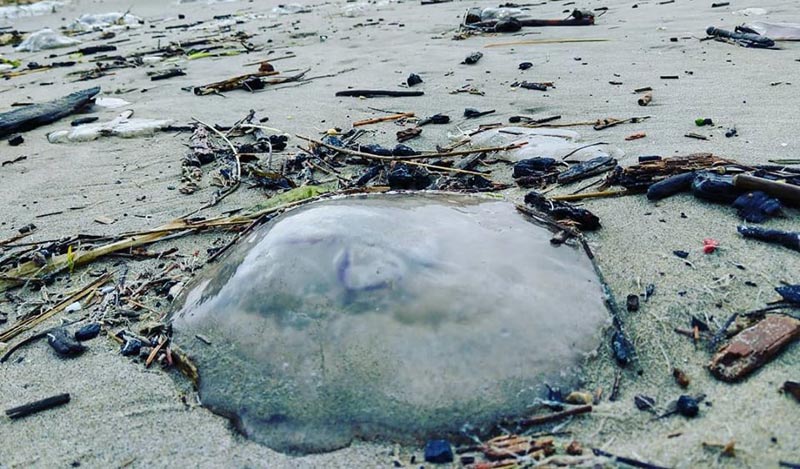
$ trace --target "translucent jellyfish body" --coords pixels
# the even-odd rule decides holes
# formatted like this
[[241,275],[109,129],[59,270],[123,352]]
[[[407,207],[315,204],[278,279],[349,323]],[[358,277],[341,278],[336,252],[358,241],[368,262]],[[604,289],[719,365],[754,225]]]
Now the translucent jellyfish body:
[[581,248],[550,245],[551,232],[525,218],[508,202],[450,194],[424,195],[393,194],[336,199],[309,204],[278,217],[239,244],[223,261],[193,280],[172,316],[175,342],[191,356],[200,372],[199,392],[204,405],[229,418],[247,436],[282,452],[320,452],[347,446],[353,438],[378,438],[404,442],[457,433],[463,428],[487,428],[504,418],[523,415],[532,403],[543,395],[544,382],[561,386],[575,380],[580,361],[598,345],[599,332],[608,319],[595,266]]

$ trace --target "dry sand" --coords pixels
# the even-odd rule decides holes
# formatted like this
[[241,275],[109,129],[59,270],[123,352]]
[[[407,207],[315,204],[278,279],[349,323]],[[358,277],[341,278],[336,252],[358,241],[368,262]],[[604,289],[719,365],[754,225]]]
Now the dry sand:
[[[759,20],[800,22],[800,12],[793,0],[731,0],[729,7],[711,8],[711,0],[679,0],[662,6],[658,1],[584,0],[573,6],[590,9],[605,6],[610,9],[593,27],[530,29],[528,35],[484,36],[453,42],[451,34],[468,6],[496,6],[494,2],[457,2],[421,7],[417,2],[368,4],[362,17],[344,17],[342,2],[311,5],[312,13],[270,18],[271,2],[191,3],[75,0],[54,14],[16,20],[14,27],[27,31],[61,26],[83,13],[130,10],[158,26],[205,20],[223,13],[266,14],[233,28],[259,34],[252,41],[297,57],[275,63],[282,70],[312,68],[311,76],[355,70],[305,84],[251,94],[241,91],[200,98],[180,89],[252,71],[242,65],[268,56],[264,53],[184,62],[188,76],[150,83],[143,68],[117,70],[113,75],[77,84],[64,74],[90,64],[11,79],[0,83],[0,110],[18,101],[42,101],[97,84],[110,96],[117,90],[136,89],[121,95],[139,117],[232,124],[253,109],[282,131],[310,134],[378,114],[367,106],[429,115],[440,111],[458,117],[466,106],[498,111],[479,120],[425,129],[424,137],[410,143],[421,149],[447,143],[447,132],[505,120],[513,114],[562,115],[565,122],[651,114],[650,121],[596,132],[587,127],[576,128],[588,140],[615,143],[627,152],[621,164],[632,164],[638,155],[672,155],[706,151],[751,163],[798,156],[797,120],[800,44],[782,44],[785,50],[752,50],[714,42],[698,42],[708,24],[731,28],[746,19],[731,12],[752,6],[768,10]],[[671,467],[776,467],[779,460],[800,461],[800,441],[797,437],[798,403],[777,391],[782,381],[797,378],[800,353],[796,345],[743,383],[730,385],[713,380],[704,368],[709,356],[671,329],[687,325],[691,314],[721,321],[731,313],[759,307],[776,297],[772,289],[781,282],[800,282],[800,256],[789,250],[742,240],[734,229],[739,222],[733,210],[680,195],[655,204],[638,196],[587,202],[586,206],[601,217],[604,228],[589,238],[608,282],[619,299],[653,282],[657,291],[641,311],[626,318],[640,361],[623,373],[620,400],[598,404],[593,415],[576,419],[563,427],[585,445]],[[0,417],[0,467],[122,467],[390,467],[394,446],[387,443],[358,443],[334,453],[294,458],[279,454],[234,434],[225,420],[193,404],[197,400],[182,379],[119,356],[115,343],[99,338],[81,358],[60,361],[42,341],[24,349],[10,362],[0,366],[0,406],[6,408],[63,391],[74,398],[67,406],[13,422]],[[27,160],[0,168],[1,240],[32,221],[40,228],[32,241],[79,233],[113,233],[151,228],[203,205],[213,194],[210,187],[186,197],[176,190],[188,133],[128,140],[109,138],[81,144],[50,145],[45,133],[68,127],[68,119],[25,133],[25,144],[12,148],[2,141],[0,161],[27,155]],[[669,372],[677,365],[693,379],[688,391],[709,395],[696,420],[675,417],[656,421],[632,405],[635,393],[651,394],[662,404],[682,393]],[[395,88],[411,71],[422,75],[425,98],[362,100],[332,96],[345,87]],[[586,364],[586,389],[610,389],[616,368],[605,343]],[[158,248],[178,247],[183,255],[199,254],[198,266],[218,235],[203,235],[160,244]],[[604,38],[609,42],[536,45],[484,49],[485,44],[539,38]],[[105,260],[47,288],[52,295],[87,283],[89,270],[120,267]],[[207,214],[257,203],[265,197],[259,190],[241,189]],[[133,39],[119,45],[121,54],[156,45],[148,26],[119,36]],[[537,17],[559,17],[574,5],[550,1],[530,9]],[[557,88],[545,93],[509,88],[517,80],[554,81]],[[719,450],[703,449],[702,442],[723,443],[736,440],[736,458],[719,457]],[[51,52],[21,53],[4,46],[2,56],[45,62]],[[631,90],[653,86],[654,104],[640,109]],[[374,141],[390,144],[397,127],[392,123],[375,126]],[[771,227],[798,230],[796,210],[767,224]],[[706,236],[720,240],[722,248],[716,255],[702,256],[701,243]],[[486,96],[447,93],[467,83],[479,87]],[[41,299],[41,294],[20,290],[25,312]],[[476,66],[459,65],[468,53],[479,50],[486,54]],[[172,29],[160,43],[203,33]],[[721,128],[694,128],[696,117],[711,117]],[[421,461],[421,446],[398,449],[405,464],[412,453]],[[154,263],[132,263],[130,276],[155,267]],[[690,251],[691,267],[671,254],[675,249]],[[707,142],[683,137],[689,130],[712,135]],[[624,137],[639,130],[648,133],[645,139],[625,143]],[[99,215],[118,220],[107,226],[92,222]],[[735,125],[741,136],[726,139],[724,129]],[[105,120],[121,111],[100,109],[95,113]],[[526,73],[516,69],[522,60],[535,63]],[[15,318],[11,304],[0,302],[0,310]],[[508,191],[510,200],[520,200],[523,191]],[[679,80],[661,80],[660,75],[679,75]],[[356,26],[378,19],[379,26]],[[314,33],[306,37],[289,37],[300,32]],[[150,306],[166,311],[166,302]]]

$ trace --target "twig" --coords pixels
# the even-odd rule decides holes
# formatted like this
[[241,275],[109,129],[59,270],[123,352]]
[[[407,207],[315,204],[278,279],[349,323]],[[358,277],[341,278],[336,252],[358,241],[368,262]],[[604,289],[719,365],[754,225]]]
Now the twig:
[[17,419],[42,411],[62,405],[70,402],[70,396],[68,393],[64,393],[9,409],[5,411],[6,415],[11,419]]
[[646,469],[670,469],[664,467],[640,461],[630,458],[615,455],[599,449],[597,448],[591,448],[595,456],[599,456],[606,457],[614,459],[619,462],[635,467]]
[[371,118],[353,122],[353,127],[355,127],[378,123],[406,118],[413,117],[416,115],[412,112],[407,112],[405,113],[400,113],[387,116]]
[[148,368],[159,352],[164,346],[167,342],[167,338],[163,337],[157,346],[153,348],[147,358],[145,363],[145,367]]
[[533,417],[528,419],[520,420],[517,425],[524,426],[532,426],[544,424],[560,420],[572,416],[588,413],[592,411],[592,405],[585,405],[566,410],[564,411],[556,412],[546,415]]
[[550,198],[551,200],[564,201],[575,201],[592,198],[598,198],[613,197],[627,195],[631,192],[625,189],[619,189],[617,190],[609,190],[597,192],[592,192],[577,194],[571,194],[554,196]]
[[42,332],[33,335],[9,347],[7,351],[3,355],[0,359],[0,363],[3,363],[7,361],[15,351],[24,346],[46,337],[53,329],[49,329]]
[[20,233],[4,240],[0,240],[0,246],[4,246],[15,242],[28,236],[32,234],[37,230],[33,229],[32,229],[23,233]]

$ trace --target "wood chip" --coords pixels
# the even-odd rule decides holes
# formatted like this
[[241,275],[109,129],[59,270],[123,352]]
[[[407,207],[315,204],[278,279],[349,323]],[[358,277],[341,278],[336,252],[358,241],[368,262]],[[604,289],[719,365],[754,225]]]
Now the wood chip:
[[762,321],[738,334],[714,356],[708,366],[712,374],[720,380],[731,382],[741,380],[769,361],[785,347],[800,336],[800,320],[785,315],[768,315]]
[[491,460],[498,460],[507,459],[530,454],[541,451],[546,455],[554,454],[555,450],[553,439],[549,438],[534,439],[530,437],[515,435],[505,435],[490,439],[482,449],[482,451],[487,458]]

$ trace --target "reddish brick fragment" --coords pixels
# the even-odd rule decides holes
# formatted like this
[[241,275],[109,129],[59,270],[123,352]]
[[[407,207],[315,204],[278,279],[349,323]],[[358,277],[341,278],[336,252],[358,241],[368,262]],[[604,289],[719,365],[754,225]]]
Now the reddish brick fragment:
[[733,337],[728,344],[722,347],[714,356],[708,366],[712,374],[720,380],[732,382],[741,380],[755,370],[761,367],[788,345],[800,336],[800,320],[785,315],[768,315],[761,321]]

